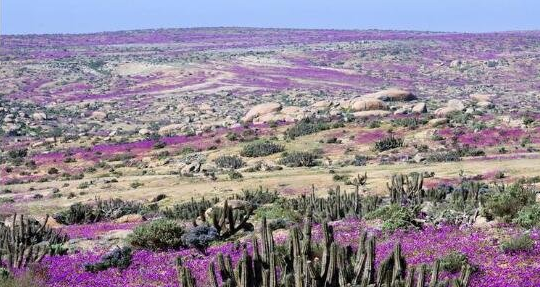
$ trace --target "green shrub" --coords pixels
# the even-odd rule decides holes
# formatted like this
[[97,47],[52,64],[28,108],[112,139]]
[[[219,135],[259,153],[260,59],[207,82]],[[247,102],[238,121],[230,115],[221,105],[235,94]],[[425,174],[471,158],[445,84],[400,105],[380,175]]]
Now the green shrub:
[[502,242],[500,246],[501,250],[506,253],[513,253],[526,252],[532,250],[534,246],[534,240],[528,234],[524,234],[519,236],[511,238]]
[[117,268],[121,271],[127,268],[131,263],[132,257],[132,253],[131,248],[127,247],[117,248],[101,257],[100,261],[96,263],[84,265],[85,271],[95,273],[106,270],[110,268]]
[[375,143],[374,148],[375,150],[380,152],[396,148],[402,147],[404,142],[405,141],[401,138],[397,138],[393,135],[390,136],[382,139],[376,142]]
[[285,137],[292,139],[298,137],[315,133],[320,131],[327,130],[333,128],[343,127],[344,125],[341,123],[337,123],[333,124],[329,122],[325,122],[319,119],[309,118],[305,118],[300,121],[292,127],[288,128],[285,132]]
[[431,153],[426,157],[426,161],[429,162],[453,162],[460,161],[461,159],[459,152],[455,151],[445,151],[443,152],[437,152]]
[[393,231],[397,229],[406,229],[418,226],[414,221],[416,217],[416,212],[406,207],[402,207],[398,205],[386,205],[366,214],[365,217],[366,220],[379,219],[383,221],[382,229],[388,231]]
[[255,142],[249,143],[245,145],[240,153],[241,156],[250,157],[259,157],[266,156],[277,153],[284,151],[284,146],[268,141],[257,141]]
[[466,255],[460,252],[455,252],[455,251],[446,255],[440,259],[440,266],[442,270],[447,272],[454,273],[460,271],[463,265],[468,264],[468,259]]
[[128,239],[133,246],[142,248],[144,249],[157,250],[176,249],[183,245],[181,238],[184,233],[184,229],[174,221],[170,220],[160,219],[139,226],[134,229],[133,232]]
[[222,155],[215,159],[214,161],[218,167],[222,168],[233,169],[237,169],[243,167],[245,163],[244,162],[239,156],[233,155]]
[[485,212],[489,215],[498,217],[507,222],[511,221],[511,219],[515,218],[519,211],[524,207],[533,204],[535,201],[535,192],[529,188],[526,187],[519,184],[513,184],[500,192],[492,193],[485,198]]
[[540,206],[539,204],[535,204],[530,206],[525,207],[518,212],[516,217],[513,221],[514,223],[519,225],[525,228],[531,228],[540,226]]
[[293,151],[295,152],[285,153],[278,163],[289,167],[309,167],[314,166],[318,164],[318,157],[314,152],[309,152]]
[[243,177],[243,175],[239,172],[234,170],[230,170],[227,174],[228,174],[229,179],[232,180],[242,179]]

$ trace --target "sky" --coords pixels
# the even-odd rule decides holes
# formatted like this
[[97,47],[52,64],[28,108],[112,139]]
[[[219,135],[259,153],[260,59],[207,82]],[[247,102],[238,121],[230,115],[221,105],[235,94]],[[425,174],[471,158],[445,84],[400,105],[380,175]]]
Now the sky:
[[222,27],[226,26],[245,27],[301,28],[349,29],[383,29],[462,32],[480,32],[540,29],[540,0],[188,0],[0,0],[0,34],[82,33],[138,29],[190,27]]

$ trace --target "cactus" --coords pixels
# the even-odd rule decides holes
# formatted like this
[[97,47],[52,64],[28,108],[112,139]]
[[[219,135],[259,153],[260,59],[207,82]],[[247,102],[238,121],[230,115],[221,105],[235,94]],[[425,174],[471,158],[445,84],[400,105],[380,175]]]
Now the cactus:
[[387,183],[387,187],[389,191],[392,204],[399,204],[403,206],[414,204],[418,204],[422,202],[425,195],[423,188],[423,174],[417,173],[412,173],[408,175],[398,174],[392,176],[391,184]]
[[302,195],[299,197],[286,200],[281,203],[284,208],[293,210],[304,216],[311,215],[316,222],[333,221],[349,217],[361,217],[365,214],[376,209],[381,202],[380,198],[376,196],[360,196],[358,191],[350,193],[345,192],[341,192],[339,185],[334,189],[330,190],[327,197],[319,197],[315,195],[315,189],[313,185],[311,195]]
[[65,249],[58,247],[68,240],[67,236],[61,234],[46,226],[50,215],[46,215],[44,223],[41,224],[35,220],[27,218],[21,215],[14,214],[11,226],[0,225],[0,262],[6,262],[10,268],[18,268],[25,267],[34,262],[40,262],[46,254],[55,255],[60,255],[65,253]]
[[[399,243],[395,245],[392,253],[375,268],[375,237],[370,237],[364,232],[360,237],[357,250],[353,251],[350,247],[342,247],[335,242],[332,227],[326,223],[322,224],[323,241],[314,247],[311,236],[312,218],[308,216],[301,231],[297,225],[291,229],[286,252],[278,252],[275,246],[271,231],[264,217],[262,221],[261,242],[255,236],[252,240],[252,249],[251,256],[243,246],[241,258],[233,269],[230,257],[224,257],[222,253],[217,255],[217,272],[214,263],[209,264],[207,286],[217,287],[216,273],[220,274],[223,282],[221,286],[252,287],[337,287],[345,286],[358,287],[427,287],[425,280],[426,266],[422,265],[414,269],[408,266]],[[440,264],[437,260],[431,269],[431,279],[428,287],[436,286],[449,287],[450,281],[439,281],[439,268]],[[451,282],[453,286],[464,287],[468,285],[471,272],[471,266],[464,265],[459,277]],[[182,267],[179,259],[178,269],[179,279],[183,287],[193,287],[193,278],[188,269]],[[322,253],[314,251],[321,249]]]
[[[248,221],[252,214],[253,210],[251,206],[246,207],[244,210],[233,210],[228,204],[228,200],[225,200],[223,208],[214,207],[211,212],[212,219],[211,222],[212,226],[216,229],[218,233],[220,238],[224,239],[228,238],[233,235],[240,230],[249,228],[251,224]],[[206,223],[207,221],[204,211],[201,215],[201,220]],[[199,226],[197,222],[193,221],[194,226]]]

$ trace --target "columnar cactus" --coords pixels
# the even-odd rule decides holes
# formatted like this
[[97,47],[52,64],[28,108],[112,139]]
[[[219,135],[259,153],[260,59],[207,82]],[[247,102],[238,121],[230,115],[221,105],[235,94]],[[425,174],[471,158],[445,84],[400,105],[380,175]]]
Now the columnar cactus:
[[376,209],[382,200],[378,197],[374,196],[361,196],[358,191],[350,193],[342,192],[339,186],[330,190],[327,197],[320,197],[315,195],[315,188],[313,187],[310,195],[302,195],[297,198],[293,198],[283,202],[284,207],[290,209],[294,210],[302,215],[307,216],[310,212],[315,222],[333,221],[348,217],[360,217],[365,214]]
[[398,174],[392,176],[391,184],[387,183],[387,187],[389,191],[390,195],[391,203],[396,204],[404,205],[415,204],[421,203],[425,195],[423,188],[423,174],[417,173],[412,173],[408,175]]
[[62,248],[57,247],[68,240],[67,236],[61,234],[46,226],[50,216],[47,215],[43,224],[41,224],[35,220],[26,218],[22,215],[14,214],[11,226],[0,225],[0,262],[4,262],[13,268],[17,268],[26,267],[29,263],[40,262],[47,253],[53,255],[59,252],[63,252]]
[[[361,234],[356,252],[349,247],[342,247],[335,242],[332,227],[326,223],[322,224],[323,241],[314,248],[311,236],[312,219],[308,217],[301,231],[299,227],[293,227],[290,232],[287,251],[283,253],[278,251],[275,247],[271,231],[264,217],[262,221],[261,242],[255,236],[252,240],[252,251],[250,255],[244,247],[241,258],[233,270],[230,257],[224,257],[222,253],[217,255],[217,272],[213,263],[209,264],[207,286],[218,287],[217,273],[221,275],[222,286],[241,287],[340,287],[344,286],[359,287],[427,287],[425,281],[426,265],[420,265],[417,269],[409,268],[401,251],[401,244],[396,244],[392,253],[379,264],[378,268],[375,267],[375,239],[369,236],[365,232]],[[446,287],[450,286],[463,287],[467,286],[471,272],[470,266],[463,266],[460,277],[451,282],[439,280],[439,270],[440,264],[437,260],[431,269],[431,278],[429,282],[429,287]],[[193,278],[187,269],[178,264],[179,280],[183,287],[193,287]]]

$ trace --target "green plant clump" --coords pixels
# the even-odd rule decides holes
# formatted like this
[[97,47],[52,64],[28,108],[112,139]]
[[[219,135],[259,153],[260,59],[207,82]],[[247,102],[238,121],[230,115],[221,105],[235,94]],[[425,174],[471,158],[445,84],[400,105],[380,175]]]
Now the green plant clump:
[[535,204],[530,206],[525,207],[518,212],[515,219],[512,221],[516,224],[525,228],[531,228],[540,226],[540,206],[539,204]]
[[158,250],[175,249],[182,246],[182,242],[181,238],[184,233],[184,229],[174,221],[170,220],[160,219],[142,225],[135,228],[133,232],[129,237],[128,240],[133,246],[143,248],[143,249]]
[[366,214],[365,218],[366,220],[379,219],[383,221],[382,229],[390,232],[394,231],[398,229],[406,229],[413,228],[417,226],[416,222],[414,220],[416,217],[416,212],[409,208],[400,206],[395,204],[384,206]]
[[248,157],[262,157],[281,152],[285,149],[283,146],[269,141],[257,141],[255,142],[249,143],[245,145],[240,153],[241,156]]
[[506,253],[515,253],[526,252],[532,250],[534,246],[534,240],[528,234],[524,234],[519,236],[511,238],[502,242],[500,246],[501,250]]

